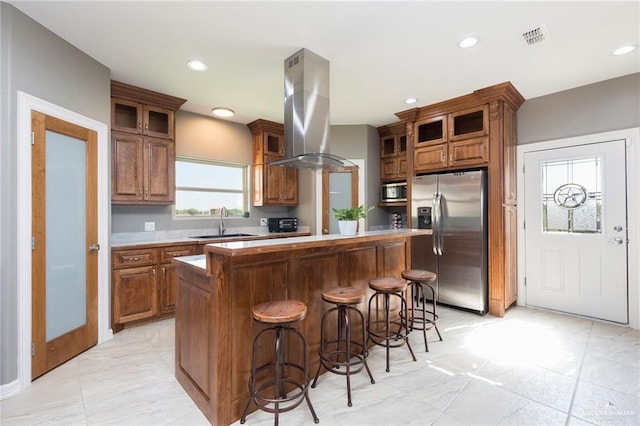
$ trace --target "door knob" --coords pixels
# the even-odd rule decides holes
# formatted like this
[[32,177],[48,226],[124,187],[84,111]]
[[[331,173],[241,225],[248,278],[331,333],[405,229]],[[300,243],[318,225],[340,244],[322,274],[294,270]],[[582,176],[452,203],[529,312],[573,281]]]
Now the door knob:
[[96,252],[100,250],[100,245],[98,244],[93,244],[89,246],[89,251],[92,252]]
[[625,241],[621,238],[613,238],[608,241],[617,245],[622,245],[624,242]]

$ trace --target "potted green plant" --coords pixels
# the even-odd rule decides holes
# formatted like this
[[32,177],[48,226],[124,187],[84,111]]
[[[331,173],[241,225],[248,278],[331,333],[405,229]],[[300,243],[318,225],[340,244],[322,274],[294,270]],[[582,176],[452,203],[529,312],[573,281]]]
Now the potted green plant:
[[358,219],[363,219],[367,217],[368,212],[372,210],[374,206],[366,207],[361,205],[357,207],[337,209],[333,207],[334,216],[338,223],[341,235],[355,235],[357,228]]

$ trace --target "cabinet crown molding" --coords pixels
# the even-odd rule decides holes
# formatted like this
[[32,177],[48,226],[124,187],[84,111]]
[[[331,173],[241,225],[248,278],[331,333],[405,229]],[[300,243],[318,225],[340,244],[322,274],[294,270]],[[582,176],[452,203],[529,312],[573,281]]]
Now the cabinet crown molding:
[[111,97],[125,99],[137,102],[141,102],[166,108],[173,110],[177,110],[188,100],[145,89],[141,88],[124,83],[112,80],[111,83]]
[[394,114],[403,121],[414,121],[434,116],[443,115],[464,109],[486,104],[492,101],[504,101],[516,110],[524,103],[525,99],[518,91],[511,82],[508,81],[477,90],[471,93],[422,107],[416,107],[396,113]]
[[257,119],[252,122],[248,123],[247,126],[253,134],[258,132],[267,131],[279,133],[284,133],[284,126],[283,124],[263,119]]

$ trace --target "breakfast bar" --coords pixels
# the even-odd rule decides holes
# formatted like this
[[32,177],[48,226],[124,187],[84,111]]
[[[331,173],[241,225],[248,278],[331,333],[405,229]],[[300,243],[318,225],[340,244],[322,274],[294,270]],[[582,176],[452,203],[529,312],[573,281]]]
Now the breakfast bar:
[[[212,424],[229,424],[239,420],[249,397],[247,385],[250,375],[252,340],[262,327],[252,320],[251,308],[257,304],[278,299],[298,299],[307,305],[307,316],[297,327],[308,339],[309,370],[314,371],[319,366],[318,351],[320,340],[320,320],[326,307],[320,292],[330,288],[351,286],[363,289],[368,297],[372,293],[367,282],[374,277],[401,277],[401,272],[410,267],[410,252],[411,236],[430,234],[430,230],[401,229],[361,232],[354,236],[329,235],[297,237],[276,240],[246,241],[212,244],[205,246],[204,255],[183,257],[173,260],[177,265],[175,371],[176,378]],[[366,302],[357,307],[364,313]],[[266,352],[259,357],[267,359],[271,355]]]

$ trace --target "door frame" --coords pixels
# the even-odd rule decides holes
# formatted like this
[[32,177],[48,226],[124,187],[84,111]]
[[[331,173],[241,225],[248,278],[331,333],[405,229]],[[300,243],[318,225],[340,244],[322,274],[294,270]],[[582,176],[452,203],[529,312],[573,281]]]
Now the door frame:
[[640,211],[640,144],[640,127],[613,131],[546,141],[521,145],[517,145],[517,168],[518,172],[517,187],[517,199],[520,200],[517,205],[517,257],[518,269],[517,276],[518,290],[517,305],[526,306],[526,296],[525,277],[526,263],[524,221],[525,214],[524,179],[524,158],[526,153],[545,150],[569,147],[615,140],[626,140],[626,161],[627,173],[626,177],[627,195],[628,234],[629,238],[628,251],[628,268],[629,326],[635,329],[640,329],[640,283],[639,279],[640,255],[639,247],[640,237],[639,215]]
[[[316,188],[316,195],[315,200],[317,208],[316,209],[316,235],[322,235],[323,223],[322,211],[323,203],[322,199],[323,195],[323,174],[321,168],[316,171],[316,178],[315,182]],[[366,169],[364,159],[348,159],[348,161],[358,167],[358,205],[365,205],[365,185],[364,185],[366,173]],[[359,229],[363,230],[366,229],[366,219],[359,219]]]
[[35,110],[97,132],[98,142],[97,151],[98,159],[97,181],[98,185],[98,242],[102,248],[98,253],[98,345],[114,337],[109,322],[109,215],[110,211],[109,152],[108,125],[69,110],[18,90],[17,109],[17,187],[18,191],[17,204],[17,260],[18,284],[18,392],[23,390],[31,384],[31,300],[32,296],[31,285],[31,268],[32,258],[31,254],[32,212],[31,189],[31,111]]

